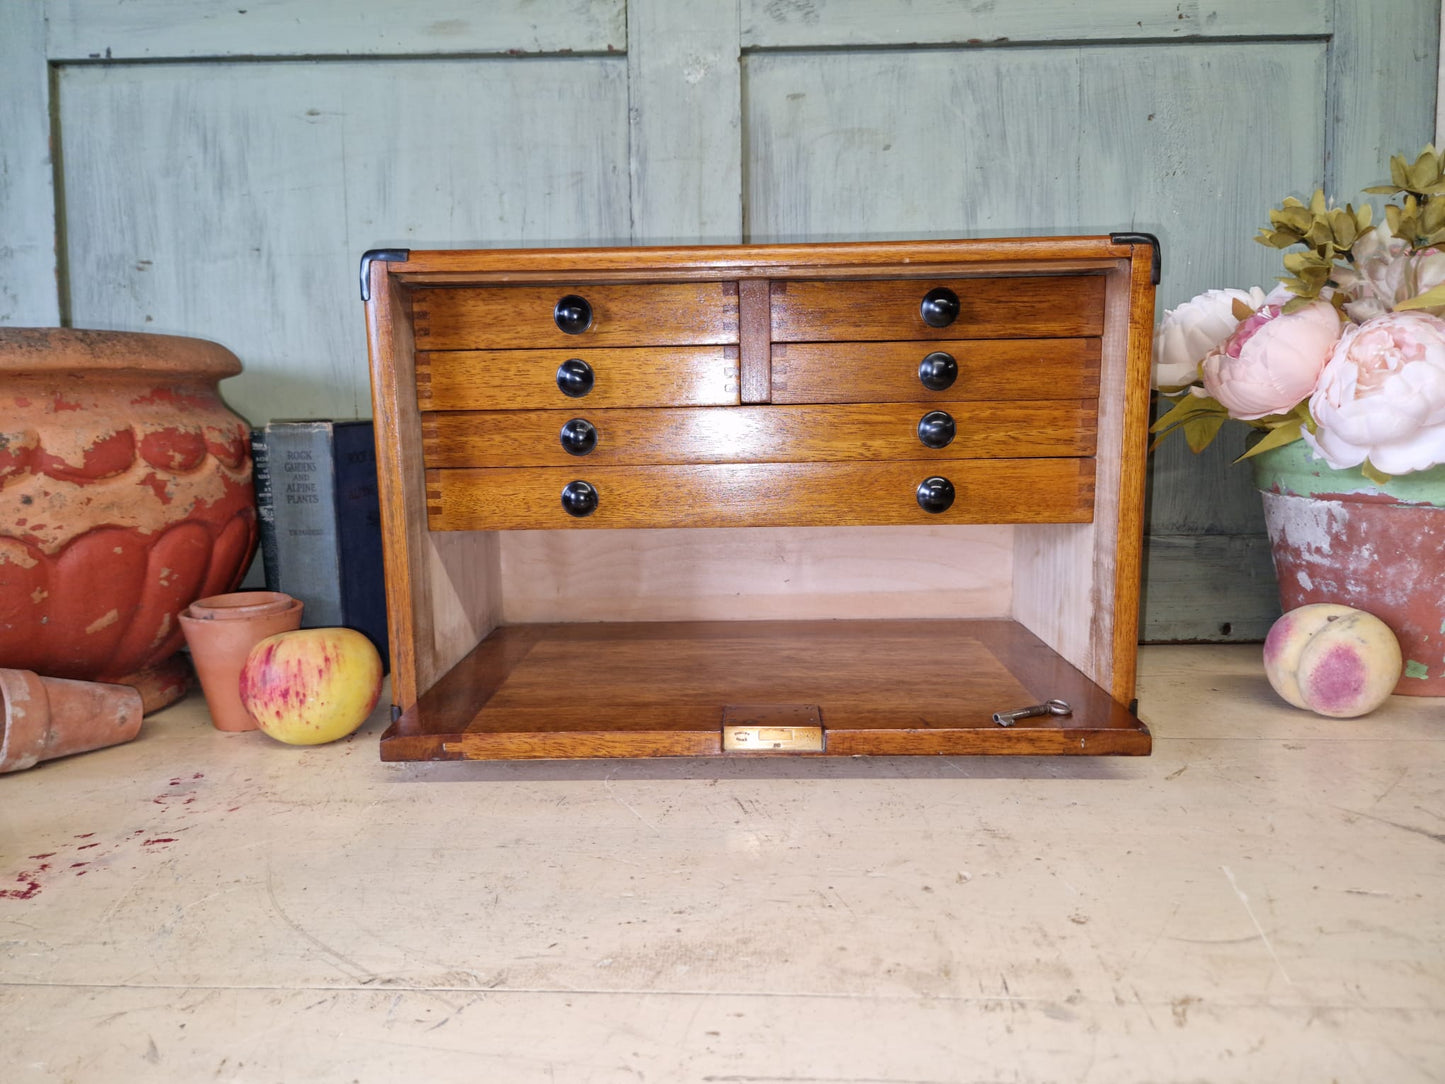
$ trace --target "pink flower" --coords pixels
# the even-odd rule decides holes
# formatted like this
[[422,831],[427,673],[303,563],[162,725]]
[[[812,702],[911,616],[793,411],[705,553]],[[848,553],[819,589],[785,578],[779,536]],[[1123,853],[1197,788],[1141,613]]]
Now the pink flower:
[[1386,226],[1381,225],[1362,234],[1353,245],[1354,266],[1337,266],[1334,277],[1346,297],[1345,311],[1353,321],[1361,322],[1390,311],[1395,303],[1411,295],[1407,281],[1411,267],[1410,246],[1405,240],[1395,237]]
[[1392,475],[1421,470],[1445,462],[1445,320],[1427,313],[1406,311],[1380,316],[1346,330],[1335,346],[1309,404],[1318,428],[1314,435],[1306,431],[1302,436],[1314,451],[1336,469],[1358,466],[1367,458],[1378,471]]
[[1153,382],[1156,387],[1175,388],[1195,383],[1199,378],[1199,365],[1202,359],[1234,331],[1239,322],[1233,313],[1234,303],[1239,300],[1253,310],[1265,303],[1266,297],[1261,288],[1255,287],[1248,291],[1233,289],[1215,289],[1206,291],[1175,308],[1166,311],[1155,334],[1153,357],[1154,370]]
[[1335,309],[1328,302],[1317,301],[1290,314],[1283,314],[1277,305],[1266,305],[1239,325],[1224,343],[1208,354],[1200,365],[1205,391],[1222,404],[1233,418],[1251,420],[1286,412],[1312,394],[1331,349],[1340,336],[1341,324]]

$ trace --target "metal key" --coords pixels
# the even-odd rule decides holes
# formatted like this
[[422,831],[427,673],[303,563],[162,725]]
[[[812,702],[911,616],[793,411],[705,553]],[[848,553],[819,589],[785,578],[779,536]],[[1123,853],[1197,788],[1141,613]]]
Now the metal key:
[[1050,715],[1066,716],[1072,713],[1071,707],[1066,701],[1059,699],[1051,699],[1042,704],[1011,711],[993,713],[992,718],[993,722],[1000,726],[1009,727],[1018,719]]

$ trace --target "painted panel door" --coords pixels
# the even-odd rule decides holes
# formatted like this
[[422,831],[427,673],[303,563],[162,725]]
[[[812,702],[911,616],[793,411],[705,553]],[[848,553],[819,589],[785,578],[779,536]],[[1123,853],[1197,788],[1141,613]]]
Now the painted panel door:
[[625,59],[569,58],[78,66],[63,68],[58,97],[63,142],[70,316],[75,325],[196,334],[222,342],[244,359],[245,371],[223,388],[230,404],[255,424],[277,417],[370,415],[365,341],[357,304],[356,261],[364,250],[380,246],[427,248],[466,244],[625,243],[629,233]]
[[[1389,153],[1418,148],[1432,130],[1439,0],[1258,0],[958,3],[953,0],[414,0],[276,0],[243,8],[213,0],[48,0],[0,7],[0,323],[61,323],[199,335],[225,342],[247,365],[222,391],[254,424],[289,415],[367,415],[365,351],[356,311],[355,260],[365,247],[640,243],[1150,230],[1165,243],[1160,310],[1212,285],[1269,284],[1277,257],[1248,240],[1271,204],[1319,184],[1345,199],[1382,176]],[[1229,467],[1243,436],[1237,431],[1199,458],[1170,443],[1153,458],[1144,626],[1149,639],[1248,639],[1262,635],[1275,609],[1258,505],[1245,470]]]
[[[744,4],[744,95],[746,232],[751,241],[840,237],[1149,231],[1161,237],[1164,255],[1159,312],[1213,285],[1273,285],[1280,255],[1251,241],[1271,205],[1323,183],[1346,199],[1386,175],[1389,152],[1415,150],[1427,140],[1433,119],[1434,2],[1392,4],[1380,27],[1346,4],[1216,5],[1205,19],[1187,5],[1170,5],[1189,26],[1184,40],[1166,40],[1158,4],[1092,4],[1086,21],[1069,5],[931,5],[935,20],[907,22],[899,4],[827,0],[802,8],[760,2]],[[1201,458],[1171,440],[1153,456],[1144,623],[1145,639],[1259,639],[1279,612],[1259,502],[1246,468],[1230,464],[1243,449],[1244,427],[1234,426]]]

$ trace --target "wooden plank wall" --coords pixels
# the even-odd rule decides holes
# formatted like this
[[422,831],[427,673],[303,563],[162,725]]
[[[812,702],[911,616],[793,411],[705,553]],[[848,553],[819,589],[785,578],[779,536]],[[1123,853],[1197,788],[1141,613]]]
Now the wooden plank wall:
[[[366,247],[644,243],[1151,230],[1165,243],[1161,311],[1212,285],[1270,283],[1277,258],[1249,240],[1270,205],[1321,181],[1343,199],[1382,176],[1389,153],[1417,148],[1433,133],[1439,38],[1438,0],[1114,0],[969,4],[940,0],[254,0],[39,0],[0,7],[0,323],[56,323],[201,335],[227,344],[247,365],[222,391],[254,423],[291,415],[365,416],[369,411],[355,260]],[[1202,458],[1170,444],[1153,459],[1144,634],[1151,639],[1257,639],[1275,614],[1257,497],[1233,457],[1239,433]]]
[[45,50],[44,9],[36,3],[0,3],[0,326],[55,326],[60,320],[60,289],[56,276],[56,216],[50,148],[49,76]]

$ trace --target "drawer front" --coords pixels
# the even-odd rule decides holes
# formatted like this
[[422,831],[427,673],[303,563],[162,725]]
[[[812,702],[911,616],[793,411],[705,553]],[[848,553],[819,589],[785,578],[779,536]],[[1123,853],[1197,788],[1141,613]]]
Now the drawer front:
[[[431,530],[890,525],[913,524],[1088,522],[1092,515],[1094,460],[1086,458],[894,463],[746,464],[629,467],[597,466],[440,470],[426,471],[428,520]],[[929,512],[920,507],[919,487],[934,478],[945,478],[953,499],[942,512]],[[589,491],[596,499],[591,512],[579,517],[565,511],[564,498],[581,511],[590,504]],[[937,496],[943,487],[933,485],[926,495]]]
[[778,343],[771,352],[771,400],[774,404],[1068,399],[1097,397],[1101,340],[1096,338],[916,342]]
[[1068,401],[742,407],[644,410],[622,409],[588,411],[584,404],[567,411],[453,412],[423,415],[423,460],[428,467],[566,466],[583,472],[599,464],[641,464],[827,462],[895,460],[942,461],[981,458],[1092,456],[1097,415],[1092,401]]
[[[1105,282],[1099,275],[980,278],[772,282],[770,295],[772,338],[782,342],[912,340],[1038,337],[1085,337],[1102,335]],[[925,322],[924,299],[941,292],[947,295],[928,308],[937,325]],[[954,298],[951,316],[947,296]]]
[[[559,349],[424,352],[417,355],[417,393],[420,410],[498,410],[674,406],[725,406],[739,402],[738,346],[655,347],[651,348],[581,348],[577,349]],[[561,375],[562,366],[570,366],[569,374]]]
[[503,286],[420,290],[413,299],[415,344],[418,350],[454,350],[549,347],[582,349],[593,346],[632,346],[722,344],[738,342],[738,299],[736,282],[702,282],[636,285]]

